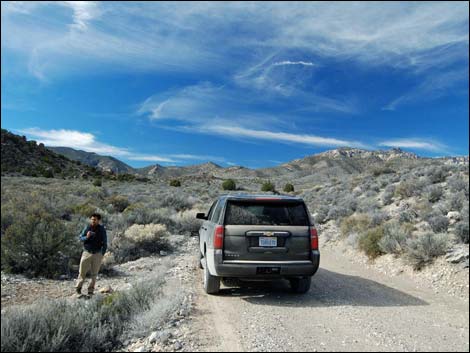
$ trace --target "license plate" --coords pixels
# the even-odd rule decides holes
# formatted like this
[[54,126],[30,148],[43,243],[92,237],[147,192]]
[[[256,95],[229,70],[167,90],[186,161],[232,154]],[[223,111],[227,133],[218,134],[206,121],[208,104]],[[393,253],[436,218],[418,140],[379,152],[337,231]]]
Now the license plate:
[[262,247],[276,247],[277,245],[277,238],[265,237],[260,237],[259,240],[259,246]]

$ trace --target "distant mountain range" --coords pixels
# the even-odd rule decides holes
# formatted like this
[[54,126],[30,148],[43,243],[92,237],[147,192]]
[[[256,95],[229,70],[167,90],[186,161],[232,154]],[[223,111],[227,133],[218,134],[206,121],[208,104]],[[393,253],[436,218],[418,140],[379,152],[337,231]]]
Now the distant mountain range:
[[116,173],[135,173],[134,168],[115,158],[110,156],[102,156],[92,152],[88,152],[67,147],[46,147],[50,150],[58,154],[65,156],[70,159],[98,168],[104,171],[110,171]]
[[[44,174],[44,170],[51,170],[57,174],[75,175],[93,171],[99,171],[115,174],[131,174],[151,178],[179,178],[193,176],[225,178],[270,178],[289,175],[290,178],[300,178],[310,175],[335,175],[360,173],[372,168],[399,168],[429,160],[440,161],[445,164],[468,164],[468,156],[460,157],[424,158],[398,148],[373,151],[346,147],[331,150],[298,159],[270,168],[251,169],[240,166],[223,167],[211,162],[188,166],[164,166],[156,164],[141,168],[134,168],[113,157],[99,155],[95,153],[78,150],[67,147],[46,147],[2,129],[2,175],[8,173],[37,174],[36,169],[40,171],[40,175]],[[88,165],[89,169],[83,168]]]

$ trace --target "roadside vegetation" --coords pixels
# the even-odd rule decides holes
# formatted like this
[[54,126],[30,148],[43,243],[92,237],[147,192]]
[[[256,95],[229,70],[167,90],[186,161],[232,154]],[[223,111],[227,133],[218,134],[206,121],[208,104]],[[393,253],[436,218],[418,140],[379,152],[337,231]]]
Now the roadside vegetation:
[[162,298],[162,287],[164,283],[164,277],[162,273],[158,273],[151,278],[134,284],[130,289],[113,293],[107,296],[97,296],[87,301],[50,300],[44,299],[34,304],[22,307],[15,306],[7,308],[2,314],[1,337],[1,352],[50,351],[55,352],[109,351],[120,347],[125,339],[126,332],[139,328],[139,335],[148,333],[151,329],[150,325],[155,325],[165,317],[169,315],[171,310],[182,298],[182,294],[176,292],[167,298]]

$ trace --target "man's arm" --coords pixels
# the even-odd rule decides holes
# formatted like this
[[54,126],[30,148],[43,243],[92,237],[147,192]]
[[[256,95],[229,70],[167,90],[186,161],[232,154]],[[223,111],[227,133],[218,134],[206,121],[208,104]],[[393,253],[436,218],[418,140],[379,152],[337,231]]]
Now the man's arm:
[[105,227],[103,225],[102,229],[103,233],[103,241],[102,249],[101,251],[103,256],[106,253],[107,249],[107,235]]
[[80,241],[85,242],[83,241],[87,240],[86,233],[87,228],[88,230],[88,226],[85,226],[81,233],[80,233],[79,237]]

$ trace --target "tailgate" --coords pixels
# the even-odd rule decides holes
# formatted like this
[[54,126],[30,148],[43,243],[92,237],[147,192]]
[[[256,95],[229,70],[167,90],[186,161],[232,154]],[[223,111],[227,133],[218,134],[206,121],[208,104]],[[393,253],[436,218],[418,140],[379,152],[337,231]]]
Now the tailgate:
[[224,220],[225,224],[223,254],[225,260],[264,261],[304,261],[310,259],[310,244],[309,221],[305,206],[300,202],[279,202],[267,201],[259,202],[251,201],[234,201],[228,203]]

